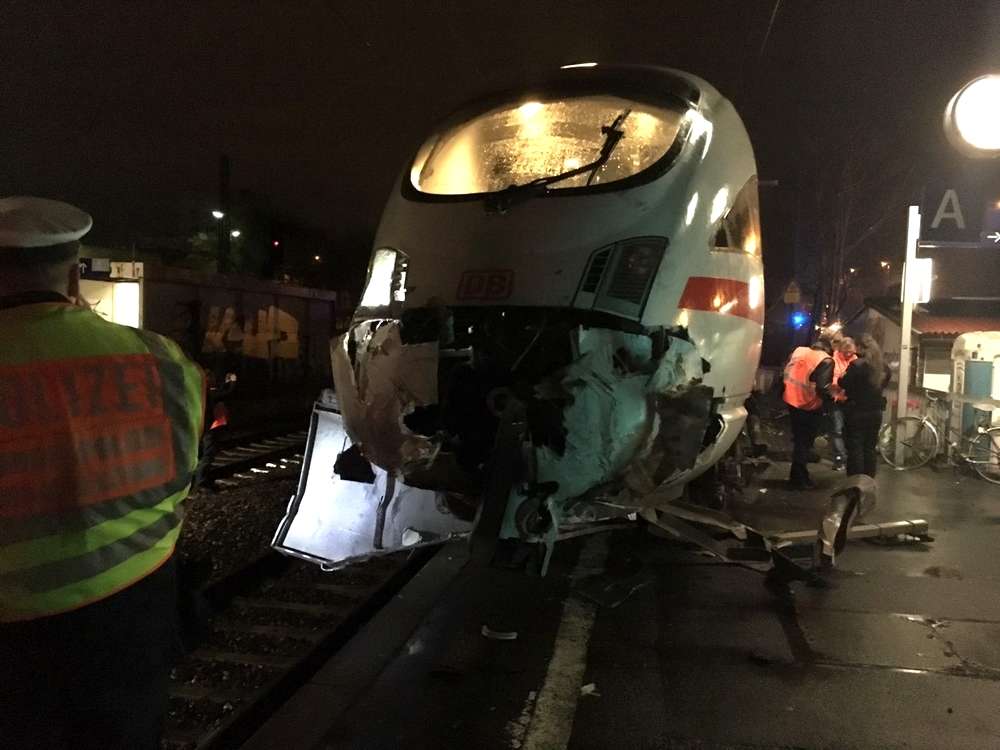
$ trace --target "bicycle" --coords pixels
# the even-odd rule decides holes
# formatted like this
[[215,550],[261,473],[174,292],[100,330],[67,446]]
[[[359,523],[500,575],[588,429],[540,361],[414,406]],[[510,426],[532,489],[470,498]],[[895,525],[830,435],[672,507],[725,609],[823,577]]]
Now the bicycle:
[[[886,424],[880,431],[878,441],[878,452],[886,463],[898,470],[911,470],[925,465],[940,454],[942,446],[942,437],[935,423],[928,415],[907,416]],[[990,427],[978,426],[961,437],[960,442],[946,441],[950,454],[953,458],[972,467],[980,477],[991,483],[1000,484],[1000,426]],[[943,399],[927,394],[929,403],[939,409]],[[945,434],[947,437],[949,420],[945,422]],[[897,454],[897,433],[901,443]]]

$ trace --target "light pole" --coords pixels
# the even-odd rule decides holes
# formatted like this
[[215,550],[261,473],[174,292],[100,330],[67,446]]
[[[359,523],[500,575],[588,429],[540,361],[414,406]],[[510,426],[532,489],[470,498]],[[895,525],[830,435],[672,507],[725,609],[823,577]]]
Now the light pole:
[[[920,235],[921,217],[919,206],[909,206],[904,268],[902,282],[902,302],[900,354],[898,375],[897,406],[896,420],[900,420],[907,415],[907,407],[911,362],[912,309],[915,298],[915,282],[916,250]],[[904,464],[902,435],[897,427],[896,434],[895,457],[897,465]]]

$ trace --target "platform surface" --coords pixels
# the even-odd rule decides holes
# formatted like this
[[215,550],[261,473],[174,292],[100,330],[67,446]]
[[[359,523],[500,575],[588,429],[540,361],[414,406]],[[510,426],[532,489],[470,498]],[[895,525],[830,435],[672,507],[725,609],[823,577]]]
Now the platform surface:
[[[640,529],[563,543],[545,580],[518,572],[463,565],[462,547],[445,548],[348,649],[337,656],[245,747],[390,748],[403,747],[554,748],[988,748],[1000,745],[1000,487],[947,471],[881,472],[879,505],[867,520],[928,519],[934,543],[896,546],[850,542],[827,590],[793,584],[788,596],[765,587],[759,574],[652,536]],[[732,510],[745,520],[775,531],[809,527],[841,475],[818,466],[819,490],[803,494],[784,489],[786,465],[775,464]],[[615,582],[614,592],[634,591],[618,605],[596,604],[584,594],[596,583]],[[517,634],[513,641],[483,637],[483,624],[495,633]]]

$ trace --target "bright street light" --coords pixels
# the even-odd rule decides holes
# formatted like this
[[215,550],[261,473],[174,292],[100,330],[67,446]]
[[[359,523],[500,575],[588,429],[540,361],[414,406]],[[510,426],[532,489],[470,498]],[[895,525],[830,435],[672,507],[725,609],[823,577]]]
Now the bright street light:
[[984,158],[1000,156],[1000,74],[987,74],[973,80],[966,84],[953,96],[944,113],[944,127],[949,140],[960,150],[970,156]]
[[211,213],[213,217],[217,220],[220,220],[224,218],[225,214],[221,211],[217,210],[213,210]]
[[887,261],[883,260],[879,262],[882,269],[887,270],[890,268],[890,263]]
[[241,231],[238,229],[235,229],[231,230],[230,235],[233,238],[239,238],[241,235]]
[[314,257],[314,261],[319,262],[321,261],[321,256],[319,255],[315,255]]

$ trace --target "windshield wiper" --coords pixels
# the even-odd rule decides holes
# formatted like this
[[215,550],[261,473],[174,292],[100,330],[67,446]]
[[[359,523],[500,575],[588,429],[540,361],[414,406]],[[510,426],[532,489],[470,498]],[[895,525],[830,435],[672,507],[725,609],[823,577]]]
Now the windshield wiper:
[[599,157],[590,165],[591,169],[586,184],[590,186],[597,172],[597,170],[606,164],[616,146],[625,135],[622,125],[631,112],[628,108],[618,115],[611,125],[607,126],[602,126],[601,131],[605,138]]
[[622,125],[631,112],[631,109],[624,109],[610,124],[601,127],[601,131],[605,138],[598,157],[592,162],[558,174],[541,177],[523,184],[510,186],[486,199],[486,210],[493,212],[504,212],[519,201],[547,192],[547,186],[589,172],[586,183],[587,187],[591,185],[599,169],[607,163],[616,147],[625,135]]

